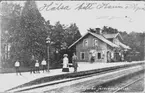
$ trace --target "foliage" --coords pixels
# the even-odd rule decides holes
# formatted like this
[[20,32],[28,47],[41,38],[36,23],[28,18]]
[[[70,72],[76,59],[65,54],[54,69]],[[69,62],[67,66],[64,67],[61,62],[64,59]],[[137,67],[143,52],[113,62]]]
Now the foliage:
[[17,32],[21,34],[20,36],[17,34],[21,41],[18,43],[21,43],[22,47],[21,45],[22,50],[23,50],[28,53],[28,54],[33,55],[38,59],[45,56],[43,55],[46,55],[46,42],[45,40],[47,36],[47,32],[45,28],[45,22],[44,18],[43,18],[38,10],[35,2],[33,1],[27,1],[25,4],[24,8],[23,8],[21,17],[20,22],[20,30]]
[[21,7],[20,5],[11,3],[3,2],[1,5],[0,12],[1,10],[1,28],[2,26],[1,31],[1,37],[2,35],[1,39],[2,43],[5,42],[9,41],[11,36],[13,36],[13,35],[14,30],[18,27],[18,21],[20,17]]
[[[81,35],[78,28],[76,24],[71,24],[68,27],[58,22],[54,25],[51,25],[49,20],[47,21],[44,20],[37,8],[35,1],[26,1],[24,7],[22,7],[19,5],[11,3],[4,3],[4,5],[2,7],[4,18],[3,16],[2,23],[3,23],[2,26],[3,27],[2,32],[3,30],[2,35],[4,39],[2,39],[4,43],[10,43],[11,45],[10,53],[11,57],[11,61],[20,60],[24,65],[28,66],[32,56],[33,55],[36,57],[34,58],[41,60],[42,58],[46,58],[47,60],[47,53],[46,48],[47,50],[46,39],[48,35],[50,38],[50,59],[52,64],[58,64],[58,61],[63,58],[62,57],[64,53],[68,53],[68,46],[72,44],[74,42],[79,38],[81,37]],[[56,54],[56,49],[59,52],[57,53]],[[6,36],[7,34],[7,38],[5,38]],[[13,6],[14,8],[10,7]]]
[[[68,50],[68,46],[69,46],[79,38],[81,37],[80,33],[77,26],[75,25],[77,24],[70,24],[70,26],[68,27],[64,25],[59,22],[55,22],[57,23],[53,26],[49,24],[51,23],[49,21],[45,22],[47,23],[46,27],[47,29],[51,29],[49,33],[50,33],[51,43],[51,52],[53,52],[53,54],[51,54],[51,61],[53,61],[52,65],[53,64],[56,65],[60,65],[61,61],[62,61],[63,55],[64,54],[66,53],[70,55],[69,53],[71,53]],[[56,53],[57,52],[59,53]]]
[[100,34],[101,33],[101,29],[99,28],[94,28],[96,29],[89,28],[88,32],[89,31],[93,33]]
[[81,35],[78,28],[75,23],[74,24],[70,24],[70,26],[65,29],[65,34],[66,32],[65,39],[66,40],[65,43],[66,41],[69,47],[73,42],[74,42],[81,37]]
[[[5,45],[7,44],[11,44],[11,40],[14,35],[15,30],[18,28],[18,24],[19,24],[18,20],[20,19],[20,13],[22,8],[21,7],[19,4],[8,3],[6,2],[2,2],[1,5],[0,9],[1,13],[0,17],[1,15],[1,51],[2,55],[1,57],[1,61],[5,62],[5,66],[9,66],[14,64],[12,63],[14,60],[10,58],[11,56],[7,59],[5,57],[5,53],[8,53],[6,52],[5,51]],[[14,53],[10,53],[10,55],[12,54]],[[8,62],[11,61],[11,63]],[[11,48],[10,50],[12,50]]]
[[[70,25],[70,26],[65,29],[65,34],[66,32],[65,37],[65,41],[67,45],[68,46],[69,46],[81,37],[81,35],[79,29],[75,23],[71,24]],[[69,56],[68,57],[70,61],[71,61],[71,60],[73,53],[74,51],[75,53],[75,50],[71,48],[72,49],[67,49],[66,52]]]
[[121,35],[123,39],[123,43],[131,47],[131,50],[128,51],[128,60],[130,56],[130,59],[135,60],[143,60],[144,58],[144,50],[143,52],[144,48],[144,42],[143,44],[144,41],[145,33],[141,33],[135,32],[127,33],[126,31],[122,32],[124,31],[119,31],[118,30],[111,27],[108,27],[104,26],[102,32],[105,33],[118,33],[119,32]]
[[131,50],[129,51],[129,55],[131,55],[131,59],[134,60],[143,60],[144,58],[144,50],[143,52],[144,48],[144,41],[145,33],[132,32],[128,34],[125,32],[120,32],[124,40],[124,44],[126,44],[131,47]]
[[128,51],[128,60],[130,58],[132,60],[143,60],[144,56],[144,50],[143,52],[144,48],[144,42],[143,44],[145,34],[143,33],[134,32],[128,33],[126,31],[122,32],[124,31],[119,31],[118,30],[111,27],[108,27],[104,26],[102,30],[102,33],[109,33],[107,34],[112,33],[118,33],[119,32],[121,35],[123,39],[123,43],[131,47],[131,50]]
[[104,26],[102,30],[102,33],[113,34],[114,33],[118,33],[119,31],[117,29],[110,27]]
[[65,38],[64,37],[64,33],[65,29],[64,31],[64,25],[61,25],[60,22],[57,22],[54,27],[52,31],[52,33],[50,37],[51,37],[51,41],[56,43],[53,44],[53,46],[57,49],[61,49],[61,45],[65,42],[64,40]]
[[[4,27],[3,31],[8,31],[9,36],[8,36],[9,38],[7,39],[8,43],[11,43],[11,59],[14,60],[18,60],[18,59],[24,63],[26,65],[28,65],[28,61],[29,62],[32,55],[35,55],[37,59],[44,57],[45,54],[46,56],[46,45],[45,40],[47,36],[47,33],[45,27],[45,22],[44,18],[43,18],[38,10],[35,2],[33,1],[26,1],[25,5],[21,11],[21,7],[19,5],[15,5],[16,9],[15,7],[14,10],[9,10],[12,12],[6,16],[4,17],[10,17],[8,21],[3,27]],[[6,11],[5,15],[7,13]]]
[[[111,27],[104,26],[102,29],[102,30],[99,28],[94,28],[96,29],[89,28],[88,32],[89,30],[90,32],[99,34],[102,33],[111,34],[117,33],[120,32],[116,29]],[[102,31],[103,32],[101,32],[101,31]]]

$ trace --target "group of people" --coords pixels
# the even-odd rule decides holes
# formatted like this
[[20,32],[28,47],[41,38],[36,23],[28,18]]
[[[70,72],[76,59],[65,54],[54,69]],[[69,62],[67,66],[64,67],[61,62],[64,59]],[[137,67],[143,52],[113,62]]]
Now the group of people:
[[[67,56],[69,55],[65,54],[64,53],[63,64],[62,72],[69,72],[69,61]],[[72,57],[72,65],[74,69],[74,72],[77,72],[78,65],[77,60],[77,55],[76,57],[75,52]]]
[[[31,74],[34,73],[40,73],[40,65],[38,61],[39,60],[34,60],[34,58],[31,62],[30,68],[30,72]],[[66,54],[64,54],[63,63],[62,72],[69,72],[69,62],[68,55]],[[72,67],[74,68],[74,72],[77,72],[78,65],[77,61],[77,57],[74,52],[72,59]],[[18,75],[19,73],[21,76],[20,67],[20,62],[17,60],[15,63],[16,74]],[[44,71],[48,72],[47,71],[47,63],[45,59],[43,59],[41,63],[42,69],[44,74]]]
[[[31,70],[30,68],[30,73],[40,73],[40,65],[38,61],[39,60],[34,60],[33,58],[31,65],[30,64],[31,68],[30,66]],[[47,71],[47,63],[45,59],[43,59],[41,63],[42,69],[44,74],[44,71],[48,72]]]
[[[30,73],[40,73],[39,69],[40,71],[40,65],[38,61],[39,60],[32,60],[30,67]],[[20,66],[20,62],[17,60],[15,63],[16,74],[18,75],[19,73],[21,76]],[[45,59],[43,59],[41,63],[42,69],[44,74],[44,71],[48,72],[47,71],[47,63]]]

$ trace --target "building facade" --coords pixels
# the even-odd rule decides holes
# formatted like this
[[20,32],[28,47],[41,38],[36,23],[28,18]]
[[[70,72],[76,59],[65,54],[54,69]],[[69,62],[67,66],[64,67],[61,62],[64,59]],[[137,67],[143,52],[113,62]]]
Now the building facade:
[[130,48],[122,43],[121,44],[122,39],[120,38],[122,38],[119,33],[115,34],[105,34],[99,33],[101,34],[89,32],[87,33],[75,42],[70,46],[69,45],[69,49],[70,49],[74,48],[76,52],[77,58],[78,56],[78,61],[81,62],[107,62],[116,61],[120,61],[123,56],[124,51],[125,51]]

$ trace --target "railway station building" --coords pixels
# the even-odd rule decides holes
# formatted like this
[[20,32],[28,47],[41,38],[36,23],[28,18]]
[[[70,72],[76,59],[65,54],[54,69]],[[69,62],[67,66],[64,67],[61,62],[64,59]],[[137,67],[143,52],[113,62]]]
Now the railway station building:
[[130,48],[130,47],[122,43],[123,41],[122,37],[121,37],[120,33],[113,34],[101,33],[101,29],[99,32],[100,33],[96,33],[88,31],[85,35],[80,38],[75,42],[71,45],[70,44],[69,49],[71,49],[75,50],[76,55],[77,55],[79,63],[80,62],[117,62],[124,61],[125,53],[127,51],[132,48]]

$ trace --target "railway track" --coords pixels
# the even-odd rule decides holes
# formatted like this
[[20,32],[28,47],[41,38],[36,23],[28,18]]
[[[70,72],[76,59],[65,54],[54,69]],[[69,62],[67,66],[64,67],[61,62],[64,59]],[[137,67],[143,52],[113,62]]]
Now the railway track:
[[81,92],[79,93],[85,93],[89,92],[90,93],[95,93],[93,92],[98,93],[116,93],[122,91],[120,92],[125,91],[129,91],[130,87],[129,89],[128,87],[141,80],[144,79],[145,69],[143,69],[134,73],[129,74],[118,78],[117,79],[113,79],[108,82],[103,83],[98,85],[99,84],[95,84],[91,87],[87,87],[89,88],[85,89]]
[[118,89],[113,92],[114,93],[121,92],[119,91],[123,90],[128,87],[139,81],[143,79],[145,79],[145,77],[140,77],[142,78],[139,78],[131,82],[126,84],[126,85],[121,87],[121,88]]
[[79,77],[79,75],[75,77],[76,76],[68,78],[60,80],[55,80],[57,81],[50,82],[40,85],[36,86],[38,85],[34,86],[29,86],[23,87],[19,89],[18,90],[19,87],[8,90],[5,92],[8,92],[12,90],[16,90],[15,89],[17,90],[13,92],[22,92],[31,90],[40,88],[45,87],[51,86],[54,85],[63,83],[72,81],[81,79],[90,77],[103,74],[107,73],[121,70],[126,68],[131,67],[138,65],[142,65],[140,64],[133,64],[131,65],[119,66],[107,68],[105,68],[102,70],[95,71],[89,74],[85,75],[80,75]]

